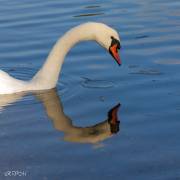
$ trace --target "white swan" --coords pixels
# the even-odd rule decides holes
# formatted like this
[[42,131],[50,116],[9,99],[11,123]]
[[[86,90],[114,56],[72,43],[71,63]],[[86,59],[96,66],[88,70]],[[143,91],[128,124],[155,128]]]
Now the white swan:
[[28,81],[24,81],[16,79],[12,77],[5,72],[0,69],[0,94],[9,94],[16,93],[24,91],[30,91],[50,89],[54,88],[56,86],[63,62],[66,55],[71,48],[77,43],[81,41],[91,40],[95,40],[97,42],[103,47],[110,52],[110,53],[120,66],[121,62],[117,49],[120,49],[120,39],[118,33],[113,29],[106,25],[101,23],[89,22],[75,27],[68,31],[64,36],[60,38],[54,46],[49,55],[47,59],[42,67],[35,75],[32,79]]

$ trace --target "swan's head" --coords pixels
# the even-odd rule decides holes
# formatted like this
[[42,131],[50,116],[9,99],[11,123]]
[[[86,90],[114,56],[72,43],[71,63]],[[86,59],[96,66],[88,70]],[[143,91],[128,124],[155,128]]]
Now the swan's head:
[[121,65],[121,60],[118,51],[121,48],[119,35],[118,35],[117,31],[110,27],[104,24],[98,23],[95,26],[95,38],[97,42],[109,52],[119,65]]

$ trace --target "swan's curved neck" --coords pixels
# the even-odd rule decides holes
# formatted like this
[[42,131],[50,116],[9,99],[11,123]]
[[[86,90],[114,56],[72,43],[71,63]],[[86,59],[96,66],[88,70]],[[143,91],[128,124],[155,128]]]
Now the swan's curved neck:
[[59,74],[61,70],[62,65],[64,61],[64,59],[69,50],[77,43],[81,41],[90,40],[95,40],[95,35],[93,27],[92,28],[91,24],[85,24],[76,27],[67,32],[62,38],[60,38],[54,46],[50,53],[47,59],[42,67],[33,78],[32,81],[37,87],[39,83],[44,86],[49,86],[47,87],[42,87],[48,89],[55,87],[58,80]]

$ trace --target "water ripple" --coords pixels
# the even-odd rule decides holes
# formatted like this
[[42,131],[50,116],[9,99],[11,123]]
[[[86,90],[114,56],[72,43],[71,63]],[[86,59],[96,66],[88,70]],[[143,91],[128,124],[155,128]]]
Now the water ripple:
[[129,73],[132,74],[136,74],[139,75],[137,74],[142,75],[161,75],[164,74],[159,71],[160,70],[150,69],[140,69],[140,70],[133,72]]
[[82,17],[95,16],[103,15],[105,13],[89,13],[85,14],[82,14],[73,16],[77,18],[78,17]]
[[84,79],[81,83],[82,86],[86,88],[110,88],[114,87],[114,84],[112,82],[104,80],[95,80],[87,78],[82,78]]

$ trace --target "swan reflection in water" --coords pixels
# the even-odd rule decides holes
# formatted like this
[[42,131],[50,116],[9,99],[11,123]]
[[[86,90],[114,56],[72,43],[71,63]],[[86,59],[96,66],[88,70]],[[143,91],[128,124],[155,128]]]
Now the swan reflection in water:
[[[118,115],[118,110],[120,106],[120,104],[118,104],[109,110],[107,114],[107,118],[97,124],[87,127],[78,127],[74,125],[73,124],[71,119],[64,113],[62,104],[61,103],[60,98],[57,93],[56,89],[53,89],[49,90],[33,93],[38,100],[42,103],[48,116],[52,121],[52,123],[55,129],[59,131],[64,132],[64,140],[67,141],[81,143],[97,143],[102,141],[110,137],[114,134],[116,134],[119,130],[120,120],[119,122]],[[21,94],[8,95],[4,95],[0,96],[0,108],[2,108],[18,100],[22,97],[26,95],[26,93],[19,93]]]

